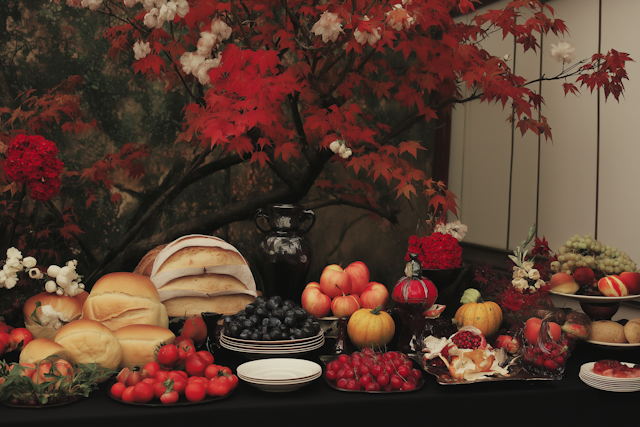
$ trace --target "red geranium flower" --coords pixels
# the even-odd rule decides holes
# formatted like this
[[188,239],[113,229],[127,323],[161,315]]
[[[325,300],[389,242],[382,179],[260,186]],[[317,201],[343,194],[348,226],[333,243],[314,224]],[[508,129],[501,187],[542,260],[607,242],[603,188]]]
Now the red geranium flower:
[[448,269],[461,267],[462,261],[462,250],[457,239],[449,234],[435,232],[430,235],[422,238],[415,236],[410,236],[408,251],[404,259],[408,261],[410,253],[416,253],[423,269]]

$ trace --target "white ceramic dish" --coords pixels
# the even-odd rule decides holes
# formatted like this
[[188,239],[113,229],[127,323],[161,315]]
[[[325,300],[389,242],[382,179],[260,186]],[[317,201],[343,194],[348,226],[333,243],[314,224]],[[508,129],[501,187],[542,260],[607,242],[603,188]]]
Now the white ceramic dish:
[[287,345],[303,343],[317,339],[321,336],[324,336],[322,329],[316,336],[299,339],[289,340],[265,341],[249,340],[245,340],[228,336],[223,333],[220,336],[221,339],[225,338],[224,339],[230,342],[243,343],[241,344],[272,345]]
[[640,298],[640,295],[631,295],[620,297],[595,296],[581,295],[575,294],[555,293],[552,292],[552,294],[557,295],[568,297],[582,302],[591,303],[612,303],[626,301],[635,299]]
[[321,366],[314,362],[306,360],[287,358],[274,358],[251,361],[238,366],[236,372],[240,379],[263,391],[272,392],[288,392],[296,390],[308,384],[321,376],[322,372]]
[[306,346],[295,348],[268,348],[264,349],[256,348],[250,348],[239,346],[234,346],[222,341],[220,343],[221,346],[229,350],[243,353],[271,355],[304,353],[318,349],[324,345],[324,340],[319,341],[319,342]]
[[627,348],[632,348],[639,347],[640,343],[614,343],[602,342],[590,340],[584,340],[587,342],[591,344],[593,344],[605,347],[614,347],[622,349]]
[[578,375],[583,382],[591,387],[602,390],[606,391],[617,392],[633,392],[640,391],[640,383],[636,383],[635,385],[630,385],[610,384],[596,381],[584,376],[582,373]]
[[258,380],[253,378],[245,377],[241,375],[237,377],[247,382],[258,384],[270,385],[287,384],[296,384],[309,382],[319,378],[322,374],[317,374],[315,375],[309,376],[302,378],[298,379],[280,380]]
[[285,344],[273,344],[269,341],[263,341],[262,344],[257,344],[254,342],[242,342],[234,341],[222,336],[220,338],[220,342],[223,343],[223,342],[231,346],[238,347],[256,349],[292,349],[310,346],[324,341],[324,335],[320,335],[312,339],[304,342],[300,342]]

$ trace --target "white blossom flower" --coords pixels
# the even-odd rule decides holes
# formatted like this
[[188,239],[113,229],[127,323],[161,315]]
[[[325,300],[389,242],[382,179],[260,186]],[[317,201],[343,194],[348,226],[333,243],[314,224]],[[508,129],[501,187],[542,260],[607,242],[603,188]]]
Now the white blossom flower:
[[195,70],[197,73],[197,68],[205,61],[205,57],[196,53],[192,52],[185,52],[180,59],[180,63],[184,72],[187,74],[192,74]]
[[176,5],[176,13],[179,17],[183,18],[188,14],[189,10],[189,5],[187,1],[188,0],[177,0],[175,1]]
[[366,15],[363,20],[361,20],[357,28],[354,33],[354,36],[357,42],[363,45],[367,43],[372,46],[381,38],[380,28],[373,28],[368,24],[369,19]]
[[342,145],[342,141],[340,140],[335,140],[330,144],[329,148],[330,148],[332,152],[337,153]]
[[81,6],[85,8],[89,8],[92,12],[96,10],[101,6],[102,2],[102,0],[82,0],[81,2]]
[[456,238],[459,242],[463,240],[469,228],[464,224],[457,220],[453,222],[447,223],[446,228],[446,232]]
[[228,39],[232,33],[232,28],[228,26],[225,22],[217,18],[212,21],[211,26],[211,32],[218,37],[218,40],[221,41]]
[[159,19],[158,21],[159,10],[156,8],[152,8],[144,17],[143,23],[149,28],[154,28],[158,25]]
[[200,33],[200,38],[197,43],[197,54],[204,56],[208,56],[211,52],[212,49],[216,44],[218,40],[218,35],[211,32],[206,31]]
[[52,280],[50,280],[46,282],[45,287],[46,292],[51,293],[52,293],[56,292],[57,288],[56,282]]
[[512,278],[514,279],[518,279],[522,278],[527,277],[527,274],[524,269],[521,268],[516,266],[516,267],[513,268],[513,273]]
[[344,159],[345,159],[349,158],[352,154],[352,150],[349,148],[347,148],[343,151],[345,152],[340,153],[340,157]]
[[528,272],[533,268],[534,264],[532,261],[526,261],[522,263],[522,268],[527,272]]
[[326,11],[325,11],[317,22],[312,26],[311,32],[318,36],[322,36],[322,40],[325,44],[330,41],[335,42],[341,33],[344,33],[339,15]]
[[14,272],[21,271],[23,267],[21,261],[17,258],[10,258],[8,259],[7,259],[5,264],[2,268],[7,272],[11,271]]
[[215,58],[210,59],[206,59],[195,71],[194,69],[194,74],[199,80],[200,84],[205,85],[210,83],[210,78],[208,73],[210,69],[220,66],[221,56],[222,54],[218,53]]
[[572,62],[575,57],[575,46],[568,42],[564,41],[560,41],[557,45],[551,43],[550,56],[558,62],[562,62],[568,64]]
[[57,295],[62,296],[64,295],[64,293],[63,289],[57,289],[56,292]]
[[503,59],[505,62],[509,60],[511,56],[511,55],[507,53],[507,54],[504,55]]
[[513,279],[512,282],[513,286],[520,291],[528,289],[529,285],[528,281],[524,278]]
[[33,279],[41,279],[45,276],[44,275],[38,268],[31,268],[28,273],[29,277]]
[[160,20],[164,23],[166,21],[173,21],[176,14],[177,6],[174,2],[170,1],[163,5],[162,5],[159,11],[158,18]]
[[33,257],[25,257],[22,262],[23,266],[27,268],[32,268],[36,266],[37,262],[37,260]]
[[133,50],[135,55],[135,60],[139,60],[147,56],[151,51],[150,47],[150,43],[148,42],[137,41],[133,46]]
[[145,10],[149,12],[150,11],[155,8],[157,8],[156,5],[155,0],[140,0],[140,2],[143,6]]
[[14,247],[7,249],[7,258],[13,258],[22,259],[22,255],[20,251]]
[[403,30],[403,27],[407,29],[411,26],[414,20],[400,4],[397,4],[392,7],[392,11],[387,12],[387,22],[391,27],[397,31]]
[[60,267],[55,265],[52,265],[48,267],[46,274],[51,277],[54,278],[59,274],[61,268]]
[[541,279],[538,279],[534,285],[536,289],[538,289],[543,286],[546,285],[546,282]]
[[128,7],[132,7],[139,2],[137,1],[139,0],[124,0],[123,3],[124,5]]
[[532,280],[536,280],[540,279],[540,274],[538,270],[536,269],[530,269],[528,273],[528,278]]
[[66,276],[62,275],[58,275],[56,278],[56,281],[57,285],[61,287],[66,289],[67,288],[71,285],[72,281]]
[[17,278],[13,277],[9,277],[4,281],[4,285],[6,289],[12,289],[17,283]]

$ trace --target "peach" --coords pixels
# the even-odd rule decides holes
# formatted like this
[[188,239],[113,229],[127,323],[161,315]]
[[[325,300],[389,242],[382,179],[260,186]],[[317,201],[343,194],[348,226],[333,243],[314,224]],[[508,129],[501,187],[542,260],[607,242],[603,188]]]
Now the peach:
[[[540,328],[542,323],[542,319],[532,317],[526,321],[523,332],[525,338],[529,343],[533,344],[537,342]],[[554,322],[548,322],[550,336],[553,341],[557,342],[561,339],[562,331],[561,326]]]
[[580,286],[574,279],[574,277],[566,273],[560,272],[554,274],[551,278],[549,282],[550,292],[554,293],[565,294],[575,294],[579,290]]
[[601,293],[606,296],[610,297],[614,297],[627,296],[629,293],[627,287],[618,275],[612,275],[601,278],[598,282],[598,288]]

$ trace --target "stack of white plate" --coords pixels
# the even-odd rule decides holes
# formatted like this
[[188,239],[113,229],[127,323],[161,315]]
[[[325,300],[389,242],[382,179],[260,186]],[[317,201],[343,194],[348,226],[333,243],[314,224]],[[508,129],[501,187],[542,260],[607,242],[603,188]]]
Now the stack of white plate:
[[262,341],[246,340],[229,337],[223,333],[220,337],[220,345],[229,350],[242,353],[249,358],[267,358],[288,355],[292,356],[309,352],[317,349],[323,346],[325,339],[322,329],[316,336],[312,337],[291,340],[269,341]]
[[[616,392],[631,392],[640,391],[640,378],[617,378],[600,375],[593,372],[593,368],[596,362],[590,362],[581,366],[579,377],[584,383],[592,387],[602,390]],[[620,362],[628,366],[634,366],[634,363]]]
[[319,364],[307,360],[286,358],[270,358],[272,359],[255,360],[238,366],[236,373],[239,378],[257,388],[264,391],[273,392],[287,392],[296,390],[308,384],[318,378],[322,375],[322,369]]

